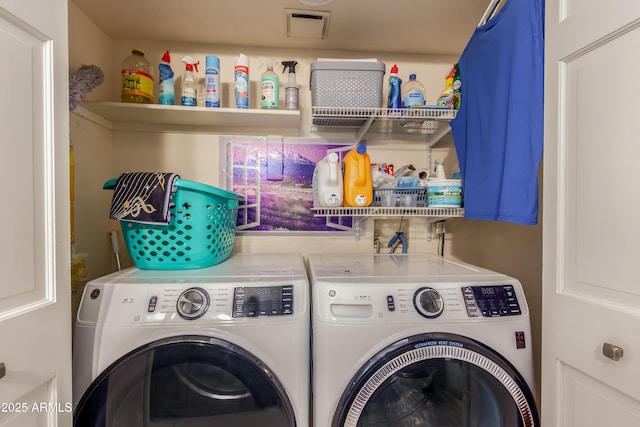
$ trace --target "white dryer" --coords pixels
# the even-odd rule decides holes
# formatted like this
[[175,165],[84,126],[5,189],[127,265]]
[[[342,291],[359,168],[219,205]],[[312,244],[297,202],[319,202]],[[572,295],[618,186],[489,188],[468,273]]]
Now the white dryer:
[[309,425],[310,377],[310,334],[309,285],[302,256],[298,254],[238,254],[215,266],[196,270],[174,271],[159,271],[131,268],[91,281],[86,285],[76,321],[73,369],[74,426],[136,427],[147,426],[248,426],[299,427]]
[[320,254],[307,257],[312,288],[312,385],[314,427],[418,426],[441,427],[539,427],[539,421],[534,394],[534,372],[528,307],[521,285],[516,279],[478,267],[426,254]]

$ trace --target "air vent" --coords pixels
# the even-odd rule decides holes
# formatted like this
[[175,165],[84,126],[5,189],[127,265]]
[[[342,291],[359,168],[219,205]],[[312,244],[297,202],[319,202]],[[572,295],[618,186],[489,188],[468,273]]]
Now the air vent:
[[329,22],[330,12],[303,10],[285,9],[287,37],[292,38],[317,39],[322,40],[326,38]]

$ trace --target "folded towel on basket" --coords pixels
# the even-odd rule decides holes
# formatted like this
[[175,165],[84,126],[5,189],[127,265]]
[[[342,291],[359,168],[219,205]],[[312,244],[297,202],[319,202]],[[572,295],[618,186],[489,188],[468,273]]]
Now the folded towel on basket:
[[113,195],[110,213],[110,219],[151,224],[160,224],[167,225],[170,220],[170,202],[173,184],[180,176],[174,173],[152,172],[137,172],[135,173],[124,173],[117,180]]

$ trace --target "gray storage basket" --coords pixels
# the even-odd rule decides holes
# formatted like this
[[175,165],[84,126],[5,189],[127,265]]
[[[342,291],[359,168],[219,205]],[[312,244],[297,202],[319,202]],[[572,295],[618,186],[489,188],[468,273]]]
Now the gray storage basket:
[[311,80],[310,85],[313,107],[365,108],[380,108],[382,104],[383,79],[385,72],[385,64],[378,62],[354,61],[316,61],[311,64]]

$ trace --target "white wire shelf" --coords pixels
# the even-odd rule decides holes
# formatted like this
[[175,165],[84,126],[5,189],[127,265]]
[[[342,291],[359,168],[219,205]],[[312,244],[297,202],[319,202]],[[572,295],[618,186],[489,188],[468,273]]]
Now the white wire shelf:
[[464,217],[464,208],[442,207],[443,208],[432,207],[339,207],[335,207],[331,208],[324,207],[320,208],[312,208],[315,217],[369,217],[373,216],[380,217],[396,217],[400,216],[423,217],[434,218],[437,220],[455,217]]
[[432,133],[437,131],[441,122],[448,122],[456,117],[457,110],[441,108],[405,109],[371,108],[325,107],[316,107],[313,108],[313,124],[318,127],[359,128],[371,120],[370,132],[387,133]]

